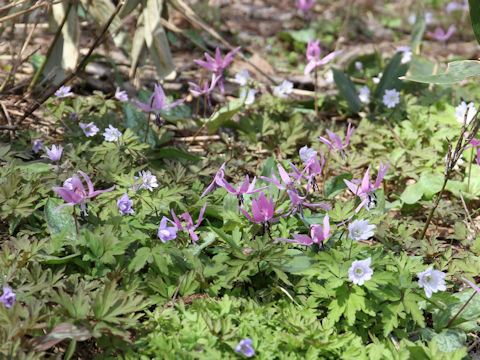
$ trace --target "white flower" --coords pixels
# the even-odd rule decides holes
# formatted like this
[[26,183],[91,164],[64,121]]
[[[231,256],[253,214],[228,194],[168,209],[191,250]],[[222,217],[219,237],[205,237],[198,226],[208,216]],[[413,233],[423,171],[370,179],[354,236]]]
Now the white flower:
[[79,125],[82,129],[84,133],[87,137],[91,137],[96,135],[98,133],[99,129],[93,122],[88,123],[90,124],[81,123],[80,121]]
[[432,13],[427,11],[426,13],[425,11],[425,21],[427,25],[428,25],[434,22],[433,14]]
[[240,98],[245,98],[245,104],[248,105],[252,104],[253,103],[255,99],[255,95],[258,91],[259,90],[248,88],[242,88],[240,95]]
[[358,260],[354,261],[348,271],[349,276],[349,280],[351,280],[354,284],[363,285],[365,281],[370,280],[373,274],[373,270],[370,267],[371,261],[371,257],[364,260]]
[[414,25],[416,21],[416,14],[412,14],[414,13],[410,14],[408,18],[408,22],[410,25]]
[[370,92],[369,88],[365,85],[359,89],[359,99],[362,103],[366,103],[366,104],[370,103]]
[[372,79],[374,84],[378,84],[380,81],[383,75],[383,73],[381,72],[376,76],[378,77],[373,77]]
[[444,277],[447,275],[441,271],[437,270],[433,270],[433,266],[431,266],[426,270],[417,274],[419,279],[418,283],[420,287],[424,288],[425,293],[427,298],[431,298],[432,294],[438,291],[445,291],[446,287]]
[[329,84],[333,84],[334,83],[334,79],[333,72],[330,68],[325,74],[324,77],[325,81]]
[[289,94],[293,93],[293,83],[287,80],[285,80],[278,86],[273,87],[273,92],[274,96],[276,96],[280,98],[287,98]]
[[[143,172],[139,172],[139,175],[142,179],[142,185],[138,186],[134,186],[134,189],[137,190],[137,188],[145,188],[149,190],[149,191],[153,191],[153,187],[154,188],[158,187],[157,179],[156,176],[152,175],[151,171],[141,171]],[[134,177],[135,180],[139,179],[139,177]]]
[[357,61],[354,63],[355,67],[356,70],[361,71],[363,68],[363,64],[361,63],[363,62]]
[[72,177],[68,178],[64,181],[63,186],[65,188],[70,189],[68,190],[73,190],[72,178],[70,178]]
[[250,74],[249,74],[248,70],[244,70],[240,73],[236,73],[235,77],[236,78],[231,81],[234,82],[240,85],[241,86],[246,86],[250,78]]
[[401,59],[401,63],[404,64],[410,62],[413,54],[410,47],[408,46],[401,46],[397,48],[396,52],[402,52],[403,54]]
[[317,155],[317,151],[314,150],[305,145],[304,147],[303,147],[299,150],[299,154],[300,158],[303,163],[307,162],[311,157]]
[[467,104],[464,100],[455,108],[455,115],[457,122],[463,124],[466,116],[466,122],[468,126],[473,119],[476,113],[476,109],[474,104],[475,103],[471,102]]
[[397,90],[393,89],[386,89],[383,98],[383,102],[387,107],[388,108],[394,108],[399,102],[400,101],[399,98],[400,93]]
[[371,237],[374,236],[374,232],[372,230],[376,228],[376,226],[372,224],[369,224],[369,220],[365,220],[364,219],[360,220],[356,220],[350,223],[348,227],[349,229],[349,233],[351,238],[358,241],[359,240],[366,240]]
[[118,139],[122,134],[119,130],[111,125],[109,125],[109,127],[105,129],[105,131],[103,134],[104,138],[105,136],[105,141],[109,142],[113,142],[118,140]]
[[[464,160],[461,158],[463,158],[463,154],[461,154],[452,170],[457,171],[459,170],[459,165],[460,165],[464,164]],[[446,165],[449,166],[450,166],[449,162],[448,161],[448,157],[449,159],[448,152],[445,157]],[[451,161],[454,160],[453,157],[454,150],[452,149],[450,153],[450,157]]]

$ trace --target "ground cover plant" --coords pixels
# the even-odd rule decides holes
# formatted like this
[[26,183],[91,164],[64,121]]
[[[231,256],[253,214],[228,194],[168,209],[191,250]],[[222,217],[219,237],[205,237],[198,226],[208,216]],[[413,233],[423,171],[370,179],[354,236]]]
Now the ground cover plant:
[[[480,279],[480,245],[478,213],[480,190],[479,80],[480,1],[425,1],[408,8],[395,1],[370,2],[306,0],[223,4],[215,1],[142,1],[114,2],[103,0],[94,4],[84,1],[52,5],[52,12],[24,0],[0,8],[1,39],[13,38],[0,89],[0,277],[0,359],[245,359],[474,359],[479,357]],[[49,49],[38,49],[26,56],[37,22],[49,20],[56,22]],[[87,45],[70,33],[74,29],[92,37]],[[75,61],[62,61],[75,46]],[[258,25],[258,15],[270,26]]]

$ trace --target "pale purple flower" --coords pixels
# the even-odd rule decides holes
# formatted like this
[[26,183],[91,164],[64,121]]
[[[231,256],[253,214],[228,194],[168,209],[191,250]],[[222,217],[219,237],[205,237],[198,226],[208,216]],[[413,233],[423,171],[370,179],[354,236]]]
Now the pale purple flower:
[[308,246],[314,243],[321,245],[330,237],[330,228],[329,217],[326,213],[323,220],[323,226],[316,224],[312,224],[310,228],[310,236],[298,234],[291,233],[291,235],[294,239],[277,238],[276,241],[279,242],[285,242],[297,244],[304,245]]
[[302,177],[297,171],[297,170],[295,174],[288,174],[281,164],[277,164],[277,166],[280,177],[284,184],[279,181],[275,175],[273,168],[271,174],[271,178],[263,176],[259,176],[263,180],[272,183],[280,190],[287,190],[285,189],[295,190],[294,186],[295,182],[291,178],[292,175],[298,183]]
[[4,303],[7,308],[8,308],[12,307],[16,299],[16,295],[11,288],[4,286],[3,287],[3,293],[1,297],[0,298],[0,302]]
[[235,190],[231,185],[225,186],[225,190],[231,194],[241,198],[243,194],[254,194],[259,192],[267,188],[267,186],[256,189],[255,188],[256,178],[255,176],[250,184],[249,177],[249,175],[246,175],[245,178],[244,182],[239,186],[237,190]]
[[250,75],[248,71],[249,70],[244,69],[241,73],[238,73],[236,74],[234,79],[230,81],[237,83],[241,86],[245,86],[247,85],[249,80],[250,80]]
[[37,138],[39,139],[33,139],[32,142],[32,150],[34,153],[38,153],[43,147],[43,139],[41,138]]
[[63,186],[65,188],[69,190],[73,190],[73,185],[72,180],[73,180],[71,176],[70,178],[68,178],[64,181]]
[[[161,221],[158,230],[158,236],[160,240],[164,243],[167,241],[173,240],[177,237],[176,236],[178,230],[173,221],[164,216]],[[174,225],[175,226],[167,226],[167,221]]]
[[306,196],[300,196],[296,190],[286,190],[290,200],[290,204],[286,213],[282,216],[291,216],[295,215],[298,210],[300,218],[304,218],[302,206],[313,207],[320,207],[326,210],[330,210],[330,207],[327,205],[322,203],[316,204],[306,203]]
[[446,290],[446,284],[444,279],[446,275],[444,272],[437,270],[433,270],[433,266],[429,266],[425,271],[421,272],[417,275],[419,279],[418,283],[419,287],[424,288],[425,294],[427,298],[431,298],[432,294],[437,292]]
[[293,91],[293,83],[287,80],[283,80],[283,81],[280,85],[273,87],[273,95],[282,99],[288,97]]
[[463,277],[462,278],[463,280],[468,283],[469,286],[478,293],[480,293],[480,288],[475,284],[467,279]]
[[361,182],[358,180],[353,180],[351,181],[344,179],[344,181],[347,186],[355,195],[359,196],[362,200],[361,202],[355,211],[356,212],[360,211],[361,207],[364,206],[368,210],[375,206],[376,200],[375,194],[372,192],[378,189],[388,169],[390,162],[384,168],[382,162],[379,167],[378,174],[376,180],[374,184],[370,183],[369,178],[370,166],[368,168]]
[[258,199],[252,199],[252,213],[253,217],[251,216],[244,210],[239,207],[238,208],[251,222],[258,223],[265,223],[274,222],[278,221],[278,218],[274,218],[274,212],[275,214],[273,198],[267,200],[264,193],[260,193]]
[[296,7],[299,9],[303,11],[307,11],[311,9],[313,6],[315,2],[315,0],[296,0]]
[[65,98],[74,95],[72,91],[71,93],[71,87],[69,86],[62,86],[55,92],[55,96],[56,96],[59,98]]
[[387,105],[387,108],[393,108],[400,102],[400,98],[399,97],[400,93],[395,89],[386,89],[383,98],[383,102],[386,107]]
[[74,112],[73,114],[72,112],[69,116],[69,118],[73,121],[77,121],[78,119],[78,113]]
[[213,191],[218,187],[222,187],[226,189],[228,192],[233,193],[235,192],[235,189],[224,179],[225,175],[225,167],[226,163],[224,162],[221,167],[217,172],[213,180],[205,190],[201,196],[202,197]]
[[238,47],[227,53],[224,58],[222,58],[219,47],[216,48],[215,59],[207,53],[204,54],[207,61],[204,61],[195,59],[194,62],[208,70],[216,74],[218,81],[218,85],[220,90],[223,95],[224,91],[224,76],[223,71],[231,64],[233,60],[233,56],[242,48]]
[[349,224],[348,228],[349,232],[351,238],[358,241],[359,240],[366,240],[375,235],[374,234],[373,230],[377,227],[375,225],[371,224],[369,224],[369,220],[362,219],[360,220],[355,220]]
[[133,187],[135,191],[136,190],[143,188],[145,188],[150,191],[153,191],[153,188],[157,188],[158,186],[157,177],[150,172],[152,171],[143,171],[139,172],[139,177],[134,176],[135,181],[142,177],[142,183],[139,187],[138,185]]
[[235,348],[235,353],[244,355],[247,357],[252,357],[255,353],[255,351],[252,346],[252,340],[248,338],[241,340]]
[[80,203],[81,208],[85,215],[87,215],[85,203],[85,200],[91,198],[100,194],[106,192],[112,191],[115,187],[115,185],[105,190],[99,190],[95,191],[92,183],[90,179],[87,174],[79,170],[78,172],[80,173],[86,182],[88,189],[88,195],[78,175],[74,174],[71,179],[71,187],[54,187],[53,190],[54,191],[61,196],[66,203],[61,205],[57,207],[56,211],[66,206],[73,206]]
[[163,110],[167,110],[180,104],[185,101],[185,99],[181,99],[174,102],[168,105],[166,103],[167,99],[163,89],[161,85],[155,84],[153,93],[148,100],[147,104],[142,103],[138,101],[136,103],[140,108],[146,111],[153,112],[157,112]]
[[133,202],[129,197],[127,193],[124,193],[117,201],[117,207],[121,214],[123,215],[130,214],[134,214],[134,210],[132,209],[133,203]]
[[447,14],[449,14],[454,11],[460,10],[461,11],[469,11],[469,7],[468,0],[464,0],[464,2],[463,4],[455,2],[451,2],[447,4],[446,9]]
[[[474,139],[472,139],[469,145],[465,147],[465,150],[469,148],[476,148],[477,153],[476,160],[477,164],[480,165],[480,140]],[[468,137],[468,134],[466,133],[463,134],[465,135],[463,136]],[[456,162],[458,163],[458,162],[460,159]]]
[[121,88],[120,87],[116,87],[116,91],[114,97],[120,102],[126,102],[129,100],[127,92],[125,90],[121,90]]
[[96,135],[99,131],[99,129],[93,122],[87,123],[89,124],[81,123],[80,121],[79,125],[87,137],[92,137]]
[[438,41],[445,41],[449,39],[453,34],[456,30],[455,26],[451,24],[446,33],[441,27],[436,27],[436,28],[434,32],[427,32],[427,36],[428,35],[432,38]]
[[462,124],[466,121],[466,124],[469,125],[472,120],[473,120],[475,116],[477,111],[473,102],[468,103],[468,104],[464,101],[462,101],[455,109],[455,117],[457,121],[458,122]]
[[308,62],[305,68],[304,73],[306,75],[308,74],[317,67],[323,66],[331,61],[336,57],[344,51],[342,50],[333,52],[325,56],[324,58],[320,59],[321,51],[319,45],[319,40],[314,42],[310,41],[308,42],[306,55]]
[[365,85],[359,89],[359,100],[363,103],[367,104],[370,103],[370,91],[368,87],[368,86]]
[[40,157],[45,158],[49,158],[52,162],[56,162],[59,161],[62,155],[63,149],[64,148],[60,145],[57,147],[56,145],[52,145],[51,149],[50,150],[47,146],[45,149],[47,155],[43,155]]
[[370,268],[371,262],[371,257],[364,260],[355,260],[352,264],[348,271],[348,276],[351,281],[355,284],[362,286],[364,282],[370,280],[373,274],[373,270]]
[[258,91],[259,90],[248,88],[242,88],[240,94],[240,98],[244,98],[245,99],[244,103],[247,105],[251,105],[255,100],[255,96]]
[[315,156],[317,155],[317,151],[314,150],[306,145],[299,150],[299,156],[302,162],[305,163],[313,156]]
[[190,214],[186,212],[180,216],[184,222],[184,226],[183,226],[173,210],[171,208],[171,213],[175,224],[178,230],[185,230],[189,232],[190,237],[195,245],[198,240],[198,235],[193,231],[198,228],[202,221],[203,217],[207,204],[206,202],[201,209],[197,223],[194,226],[192,218]]
[[359,61],[355,61],[354,65],[356,70],[359,71],[361,71],[363,68],[363,63]]
[[111,125],[109,125],[109,127],[105,129],[105,130],[103,134],[105,141],[110,142],[114,142],[118,140],[122,135],[122,133],[116,128]]
[[319,137],[318,140],[322,142],[328,146],[331,149],[336,152],[337,151],[343,151],[349,144],[350,138],[355,128],[349,123],[347,129],[347,133],[345,139],[345,144],[343,144],[339,136],[336,134],[327,129],[326,130],[327,133],[330,139],[330,140],[324,137]]
[[192,88],[190,91],[193,96],[197,97],[202,95],[206,95],[208,103],[211,107],[210,94],[210,92],[215,88],[217,81],[216,75],[212,73],[212,77],[210,85],[209,85],[207,80],[203,84],[203,88],[202,88],[198,85],[192,82],[188,82],[188,83]]

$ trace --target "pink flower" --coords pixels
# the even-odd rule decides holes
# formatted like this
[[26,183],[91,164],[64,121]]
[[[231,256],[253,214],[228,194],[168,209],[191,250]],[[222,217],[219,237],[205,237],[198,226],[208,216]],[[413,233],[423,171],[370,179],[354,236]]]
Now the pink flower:
[[326,210],[330,210],[330,207],[327,205],[322,203],[318,204],[311,204],[306,202],[306,196],[304,197],[300,196],[296,191],[288,190],[287,189],[287,193],[289,197],[291,202],[286,214],[283,216],[293,216],[298,211],[300,214],[300,216],[303,220],[303,213],[302,206],[313,207],[320,207]]
[[315,2],[315,0],[296,0],[296,4],[297,8],[305,12],[311,9],[313,6]]
[[353,180],[351,181],[344,179],[344,181],[348,188],[356,195],[360,197],[362,201],[356,209],[355,212],[361,211],[360,210],[363,205],[368,210],[375,206],[376,198],[374,193],[372,192],[379,188],[384,177],[388,170],[389,162],[384,168],[382,162],[379,167],[378,174],[376,180],[374,184],[370,183],[369,178],[370,165],[368,168],[360,184],[360,180]]
[[291,234],[294,239],[277,238],[276,241],[279,242],[281,241],[291,243],[303,245],[311,245],[314,243],[321,244],[330,237],[330,228],[329,217],[327,213],[323,220],[323,226],[316,224],[311,225],[310,232],[310,236],[298,234]]
[[184,102],[186,99],[181,99],[174,102],[168,105],[166,103],[166,96],[163,89],[160,85],[156,84],[154,87],[154,92],[151,96],[146,104],[142,103],[138,101],[136,103],[139,107],[146,111],[157,112],[161,110],[167,110]]
[[347,132],[345,139],[345,144],[342,144],[340,137],[336,134],[327,129],[326,130],[327,133],[330,139],[330,140],[324,137],[319,137],[318,140],[322,142],[328,146],[328,147],[334,151],[341,151],[346,148],[349,144],[349,141],[352,134],[355,128],[349,123],[348,125]]
[[192,218],[190,214],[186,212],[180,216],[184,221],[184,227],[176,215],[172,208],[171,213],[175,224],[178,230],[185,230],[189,232],[190,237],[195,245],[198,240],[198,235],[193,231],[202,223],[203,217],[207,204],[206,202],[201,209],[197,223],[194,226]]
[[218,79],[215,74],[212,74],[212,77],[211,82],[209,87],[208,82],[209,81],[205,81],[203,84],[203,88],[202,88],[198,85],[192,82],[188,82],[188,84],[193,88],[189,91],[196,97],[203,95],[206,95],[208,103],[211,106],[210,96],[209,95],[211,91],[215,88]]
[[99,190],[95,191],[92,183],[90,179],[87,174],[80,170],[78,171],[82,176],[87,184],[88,190],[88,194],[87,194],[80,178],[75,174],[72,177],[68,187],[54,187],[53,189],[56,193],[60,195],[66,203],[61,205],[57,207],[56,211],[66,206],[72,206],[80,204],[82,210],[85,215],[87,215],[85,204],[85,200],[93,197],[105,192],[114,191],[115,185],[108,189],[104,190]]
[[278,217],[274,219],[274,206],[273,197],[267,200],[264,193],[261,193],[257,199],[252,199],[252,213],[253,217],[251,216],[244,210],[239,207],[238,208],[251,222],[258,223],[265,223],[274,222],[278,221]]
[[220,90],[223,95],[224,91],[224,81],[223,72],[233,61],[233,57],[242,47],[238,47],[231,51],[226,54],[224,58],[222,58],[219,47],[216,48],[215,59],[207,53],[204,54],[207,61],[204,61],[195,59],[194,62],[208,70],[214,72],[217,77],[218,85]]
[[219,186],[225,188],[228,192],[232,193],[236,191],[235,190],[224,178],[225,174],[225,167],[226,163],[224,162],[221,167],[217,172],[213,180],[201,196],[202,197],[213,191]]
[[56,162],[59,161],[62,155],[63,149],[64,148],[60,145],[57,147],[56,145],[52,145],[51,149],[50,150],[47,146],[45,149],[47,155],[43,155],[40,157],[45,158],[49,158],[52,162]]
[[310,41],[308,42],[306,55],[308,62],[305,68],[304,73],[306,75],[308,74],[317,67],[323,66],[331,61],[336,57],[344,51],[342,50],[336,51],[331,53],[324,57],[325,58],[320,59],[321,51],[319,45],[319,40],[314,42]]
[[441,27],[437,27],[434,32],[427,32],[427,35],[434,39],[438,41],[445,41],[449,39],[453,34],[456,30],[456,29],[454,25],[450,25],[447,32],[445,34],[445,32]]

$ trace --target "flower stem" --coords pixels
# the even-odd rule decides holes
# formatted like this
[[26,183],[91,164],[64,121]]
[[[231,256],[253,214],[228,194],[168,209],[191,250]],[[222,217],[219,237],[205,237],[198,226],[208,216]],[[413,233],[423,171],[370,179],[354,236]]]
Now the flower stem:
[[466,302],[459,310],[455,315],[449,322],[446,326],[445,328],[449,328],[454,321],[459,315],[466,307],[473,298],[477,293],[475,290],[469,299]]
[[76,212],[76,208],[77,207],[73,206],[73,215],[75,223],[76,232],[77,236],[79,233],[78,222]]
[[314,72],[314,104],[315,116],[319,115],[318,114],[318,87],[317,89],[318,73],[317,68],[315,65]]

